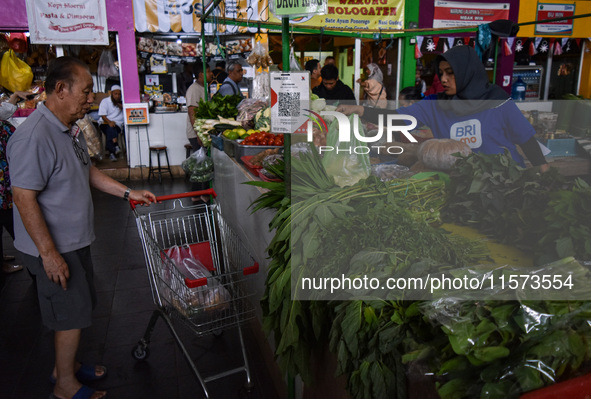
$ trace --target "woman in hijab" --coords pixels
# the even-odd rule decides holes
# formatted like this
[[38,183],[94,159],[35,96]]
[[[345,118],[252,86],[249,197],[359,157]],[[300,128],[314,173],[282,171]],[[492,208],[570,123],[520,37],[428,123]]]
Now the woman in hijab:
[[[426,100],[438,101],[420,101],[410,106],[400,108],[395,112],[416,117],[419,125],[424,124],[430,127],[435,138],[449,138],[465,142],[473,151],[488,154],[502,153],[506,147],[517,164],[525,166],[524,161],[515,146],[519,145],[533,166],[540,166],[540,171],[545,172],[549,168],[538,143],[534,136],[536,132],[505,91],[496,85],[489,83],[486,71],[474,49],[468,46],[456,46],[436,58],[436,63],[438,76],[444,88],[443,92],[426,97]],[[371,121],[377,121],[379,116],[384,111],[358,106],[341,106],[336,110],[347,114],[356,113]]]
[[386,95],[386,91],[383,84],[383,75],[378,65],[374,63],[370,63],[365,67],[368,78],[363,81],[360,79],[356,81],[363,87],[367,106],[385,108],[387,104]]

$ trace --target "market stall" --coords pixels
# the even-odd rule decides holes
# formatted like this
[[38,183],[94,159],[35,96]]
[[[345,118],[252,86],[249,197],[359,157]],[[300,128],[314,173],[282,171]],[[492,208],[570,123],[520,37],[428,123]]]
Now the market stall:
[[[267,251],[271,259],[263,300],[263,321],[275,342],[275,353],[283,371],[304,381],[304,397],[353,397],[357,398],[396,397],[513,397],[560,381],[569,379],[589,371],[588,354],[580,345],[588,338],[586,282],[571,292],[557,290],[548,296],[522,281],[541,281],[544,274],[562,285],[589,279],[589,272],[582,260],[589,258],[582,236],[571,231],[589,223],[589,215],[580,208],[590,193],[584,181],[567,181],[555,172],[541,176],[517,167],[506,155],[488,156],[469,155],[444,174],[432,166],[413,179],[417,171],[398,162],[384,165],[383,159],[356,159],[362,172],[357,182],[339,184],[341,170],[326,155],[321,159],[313,148],[306,152],[299,144],[283,164],[268,165],[274,177],[286,179],[289,186],[263,181],[254,184],[269,190],[258,198],[253,206],[276,211],[270,226],[275,233]],[[456,291],[438,290],[434,297],[409,297],[403,288],[384,298],[380,287],[344,290],[341,296],[321,296],[331,290],[320,282],[341,276],[403,277],[420,279],[443,270],[443,275],[464,281],[478,275],[480,284],[459,302]],[[553,128],[545,116],[535,121],[530,111],[552,112],[552,104],[519,105],[538,130],[549,132]],[[503,281],[528,288],[517,293],[507,285],[499,292],[496,282]],[[332,370],[321,372],[330,363],[346,382],[331,379]],[[482,282],[495,282],[487,292],[477,290]],[[236,143],[228,149],[228,140],[222,139],[224,152],[236,151]],[[572,174],[588,175],[588,163]],[[302,277],[315,279],[305,292]],[[246,163],[246,170],[252,178],[257,173]],[[219,176],[214,184],[224,184],[225,173]],[[330,134],[313,138],[330,142]],[[555,352],[557,339],[566,344]],[[238,166],[242,157],[233,153]],[[284,53],[284,66],[290,62]],[[396,143],[405,150],[411,146]],[[284,198],[288,188],[292,196]],[[557,281],[556,269],[562,272]]]

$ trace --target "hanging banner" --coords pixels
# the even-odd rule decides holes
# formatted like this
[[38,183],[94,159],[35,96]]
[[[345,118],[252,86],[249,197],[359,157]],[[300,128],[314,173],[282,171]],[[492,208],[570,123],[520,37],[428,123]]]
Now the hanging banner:
[[[404,6],[405,0],[367,0],[362,1],[356,0],[328,0],[327,7],[327,13],[324,15],[309,16],[296,18],[290,18],[290,24],[301,24],[314,27],[323,28],[337,28],[341,30],[356,31],[372,29],[382,29],[386,30],[395,29],[403,29],[404,25]],[[280,20],[271,14],[270,19],[271,22],[280,22]]]
[[[575,3],[566,4],[544,3],[538,3],[536,21],[564,17],[568,18],[574,16],[575,12]],[[538,34],[567,35],[572,35],[573,31],[573,20],[571,19],[562,20],[537,24],[536,23],[535,33]]]
[[271,0],[272,14],[279,18],[284,17],[297,16],[295,17],[304,16],[309,16],[326,14],[327,10],[327,0]]
[[26,0],[27,16],[31,43],[40,44],[66,44],[109,45],[105,0],[67,0],[63,1],[57,0],[50,1],[34,0]]
[[500,19],[509,19],[509,11],[510,7],[509,3],[479,3],[454,1],[436,0],[434,6],[434,15],[433,28],[458,27],[485,24]]
[[[201,0],[133,0],[134,20],[136,32],[173,32],[177,33],[184,32],[190,33],[201,32],[201,25],[202,5]],[[266,20],[269,13],[266,4],[266,0],[260,2],[256,0],[227,0],[221,2],[211,15],[220,19],[216,27],[213,23],[205,23],[205,31],[206,35],[221,34],[252,33],[258,33],[257,21]],[[223,24],[223,18],[244,20],[253,22],[252,27],[243,27]]]

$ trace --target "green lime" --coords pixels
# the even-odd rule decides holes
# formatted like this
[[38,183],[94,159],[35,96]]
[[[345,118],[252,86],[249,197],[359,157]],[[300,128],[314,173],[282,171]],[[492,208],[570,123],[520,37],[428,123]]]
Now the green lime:
[[237,132],[231,131],[233,132],[229,132],[226,136],[226,138],[230,140],[234,140],[239,138],[239,134]]

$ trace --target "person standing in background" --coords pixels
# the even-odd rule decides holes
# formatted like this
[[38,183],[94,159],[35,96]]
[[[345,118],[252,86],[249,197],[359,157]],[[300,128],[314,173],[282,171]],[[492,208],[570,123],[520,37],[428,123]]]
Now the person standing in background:
[[420,89],[416,86],[410,86],[402,89],[399,93],[398,99],[400,107],[404,107],[409,106],[423,99],[424,97]]
[[240,90],[239,83],[243,80],[244,70],[240,62],[234,61],[228,65],[227,69],[228,75],[219,88],[218,93],[220,96],[233,95],[238,95],[244,97]]
[[13,115],[17,108],[16,105],[19,99],[24,100],[30,93],[18,91],[10,96],[8,101],[0,103],[0,259],[2,259],[2,269],[4,273],[12,273],[23,269],[22,265],[7,263],[16,259],[12,256],[5,256],[1,237],[2,230],[5,228],[14,241],[15,236],[14,233],[12,189],[11,188],[9,166],[7,162],[6,151],[8,141],[15,130],[14,126],[7,121]]
[[[186,93],[187,107],[187,120],[186,131],[187,137],[192,148],[192,153],[202,148],[202,144],[194,129],[195,115],[200,100],[206,100],[204,83],[211,81],[213,74],[208,65],[206,68],[206,72],[204,76],[203,63],[199,62],[194,64],[194,75],[196,76],[196,80],[189,88]],[[205,189],[207,183],[195,182],[192,185],[192,191],[196,191]],[[199,198],[192,198],[193,202],[207,202],[210,198],[204,195]]]
[[322,79],[321,76],[321,68],[320,61],[316,60],[317,59],[313,59],[306,62],[305,66],[305,70],[310,71],[310,88],[313,89],[321,84]]
[[194,78],[193,72],[193,68],[192,64],[183,61],[183,71],[176,76],[177,82],[177,92],[178,96],[186,96],[186,92],[189,87],[193,84]]
[[365,68],[367,79],[365,80],[358,79],[357,82],[363,87],[365,98],[365,105],[374,107],[385,108],[387,105],[387,100],[386,91],[383,82],[383,75],[378,65],[374,63],[370,63]]
[[334,65],[336,64],[336,61],[334,57],[332,56],[328,56],[325,58],[324,65],[324,66],[331,65],[331,64]]
[[82,329],[92,325],[92,311],[96,304],[96,294],[90,245],[94,240],[94,217],[91,187],[126,200],[135,200],[147,205],[157,200],[154,194],[145,190],[133,190],[109,177],[91,164],[84,137],[75,122],[86,115],[93,101],[93,80],[87,65],[77,58],[65,56],[57,58],[49,63],[45,85],[47,99],[18,127],[8,143],[8,161],[10,165],[14,204],[15,246],[23,255],[25,266],[35,278],[42,321],[45,326],[54,331],[55,365],[49,378],[55,385],[51,397],[60,399],[79,398],[99,399],[105,397],[106,391],[95,391],[80,382],[105,378],[107,370],[102,366],[85,366],[76,360]]
[[324,66],[321,70],[322,83],[312,91],[313,93],[326,100],[327,104],[332,104],[338,101],[342,101],[347,100],[352,101],[356,100],[353,92],[350,87],[346,85],[341,81],[339,79],[339,72],[337,67],[331,64]]
[[421,73],[421,69],[417,67],[415,74],[415,85],[420,91],[424,95],[427,90],[427,85],[424,79],[422,78]]
[[111,161],[117,161],[117,157],[121,152],[118,142],[118,136],[123,130],[124,119],[121,89],[120,85],[113,85],[111,88],[111,93],[109,97],[103,99],[100,104],[98,113],[102,121],[100,128],[106,137],[106,141],[105,145],[106,149],[110,154]]
[[216,66],[212,74],[213,77],[211,82],[208,78],[208,84],[213,82],[214,82],[221,85],[227,77],[228,75],[226,71],[226,65],[225,61],[220,61],[216,63]]

